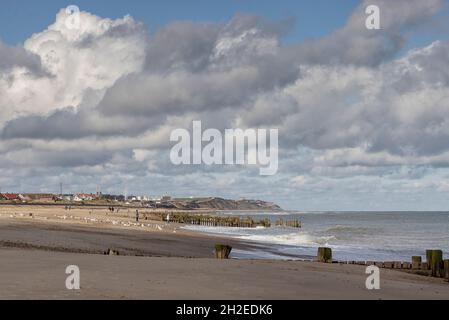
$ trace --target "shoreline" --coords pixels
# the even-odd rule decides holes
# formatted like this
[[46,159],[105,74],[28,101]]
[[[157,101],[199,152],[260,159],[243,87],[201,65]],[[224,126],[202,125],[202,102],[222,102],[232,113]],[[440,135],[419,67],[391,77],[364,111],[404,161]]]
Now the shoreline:
[[[270,244],[248,241],[224,235],[211,234],[187,229],[186,224],[168,223],[154,219],[160,212],[172,213],[174,210],[163,210],[139,209],[141,217],[148,215],[150,220],[142,219],[135,223],[135,208],[121,208],[119,212],[111,213],[107,207],[99,207],[81,206],[67,210],[62,206],[4,206],[0,205],[0,246],[30,248],[63,252],[86,252],[101,253],[114,246],[117,238],[125,237],[127,245],[121,244],[123,254],[135,254],[142,256],[161,255],[159,248],[162,248],[163,256],[181,256],[190,255],[202,257],[213,257],[214,244],[221,243],[230,245],[236,250],[246,251],[250,252],[263,250],[272,255],[280,255],[274,250],[270,250]],[[95,235],[107,234],[110,238],[102,242],[98,239],[93,248],[88,246],[72,247],[64,235],[72,235],[77,234],[78,238],[85,236],[91,238]],[[143,243],[134,248],[130,242],[134,241],[141,242],[143,238],[149,241],[156,241],[156,253],[152,250],[146,249]],[[178,249],[179,245],[170,247],[162,245],[163,241],[179,244],[190,245],[185,254]],[[295,259],[308,258],[310,256],[285,254],[285,257]],[[207,253],[202,247],[207,244],[210,249]],[[194,213],[203,214],[209,213],[201,210]],[[51,242],[45,241],[45,237],[54,240]],[[160,239],[164,239],[161,243]]]
[[[205,239],[212,251],[216,244],[228,244],[234,248],[231,258],[248,259],[310,260],[316,257],[316,251],[319,245],[314,246],[290,244],[283,242],[264,241],[258,237],[245,236],[247,228],[219,227],[224,230],[217,232],[212,226],[204,225],[168,223],[161,221],[163,215],[174,212],[170,210],[152,209],[139,211],[141,218],[139,222],[135,222],[135,209],[122,209],[118,212],[111,213],[107,207],[77,207],[66,211],[63,206],[32,206],[0,206],[0,231],[3,224],[10,225],[16,224],[17,234],[5,238],[8,233],[3,232],[3,239],[0,232],[0,244],[10,247],[19,247],[61,251],[90,252],[100,253],[113,248],[105,247],[112,242],[107,242],[100,251],[97,245],[94,250],[90,248],[72,248],[65,246],[64,241],[58,241],[51,245],[41,240],[36,242],[33,237],[26,237],[22,238],[18,234],[28,234],[27,227],[39,235],[39,229],[57,230],[61,233],[80,233],[79,237],[83,237],[82,233],[99,234],[112,230],[116,233],[115,237],[119,239],[121,233],[130,240],[134,237],[143,234],[150,239],[158,238],[154,235],[162,235],[166,238],[175,238],[177,242],[188,242],[188,238]],[[425,249],[405,257],[382,257],[378,258],[367,255],[345,257],[345,251],[340,248],[336,250],[335,259],[342,261],[355,261],[359,262],[368,261],[409,261],[412,255],[421,255],[425,253]],[[151,255],[152,253],[136,251],[130,243],[124,251],[127,255],[129,251],[135,252],[139,255]],[[164,251],[167,256],[185,256],[174,247],[175,254],[170,254],[168,248]],[[200,241],[195,240],[191,247],[194,248]],[[58,235],[59,240],[64,238]],[[190,249],[186,252],[196,251]],[[205,257],[204,251],[201,256]],[[226,229],[232,231],[227,233]],[[445,257],[448,252],[444,252]],[[185,236],[186,240],[182,241]]]
[[[254,242],[241,240],[229,237],[209,234],[183,229],[185,225],[152,220],[142,220],[139,224],[132,221],[133,214],[124,210],[118,215],[112,215],[105,209],[90,211],[91,208],[78,208],[68,211],[61,207],[0,207],[0,247],[32,249],[45,251],[74,252],[97,254],[101,254],[109,249],[117,250],[123,255],[152,256],[213,258],[215,244],[219,243],[231,245],[235,250],[250,251],[264,250],[270,252],[269,246]],[[295,258],[300,256],[291,256]]]
[[[115,238],[120,238],[121,232],[130,242],[135,235],[138,239],[142,233],[147,239],[157,239],[160,234],[162,238],[175,239],[174,243],[190,243],[192,247],[186,250],[187,254],[199,254],[195,248],[202,240],[210,246],[209,256],[202,250],[201,257],[211,257],[214,246],[219,243],[231,245],[234,249],[230,258],[247,259],[310,260],[315,259],[318,246],[304,246],[251,239],[246,239],[235,234],[207,231],[208,226],[200,226],[187,224],[167,223],[161,220],[161,212],[172,214],[172,210],[153,209],[140,211],[141,219],[137,224],[134,220],[135,214],[133,209],[123,209],[118,213],[111,213],[107,207],[77,207],[66,211],[63,206],[0,206],[0,231],[7,225],[11,226],[15,224],[16,233],[11,235],[11,229],[8,233],[0,232],[0,246],[15,247],[31,248],[64,252],[86,252],[101,253],[109,249],[108,245],[114,245],[117,241],[110,242]],[[116,233],[100,249],[101,241],[93,248],[78,247],[72,248],[65,245],[63,234],[79,233],[78,237],[82,238],[84,234],[97,235],[107,233],[108,229]],[[370,257],[350,257],[349,259],[341,257],[337,250],[336,259],[342,261],[408,261],[409,257],[399,258],[378,259]],[[54,237],[49,230],[57,230],[60,234],[55,238],[56,242],[51,244],[39,239],[20,235],[40,234],[39,229],[46,229],[47,235],[43,238]],[[142,243],[139,248],[133,248],[129,242],[123,251],[127,255],[149,256],[154,255],[154,251],[143,250]],[[185,256],[186,254],[179,251],[174,244],[172,253],[166,245],[162,255],[171,256]],[[161,256],[160,252],[156,249],[156,255]],[[142,219],[142,215],[149,218]],[[192,242],[188,239],[196,239]],[[11,237],[6,237],[9,233]]]

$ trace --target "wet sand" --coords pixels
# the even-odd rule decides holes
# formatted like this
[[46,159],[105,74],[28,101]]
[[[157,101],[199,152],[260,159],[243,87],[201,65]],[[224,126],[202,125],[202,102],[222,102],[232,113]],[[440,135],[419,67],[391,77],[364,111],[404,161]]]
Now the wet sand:
[[50,251],[79,253],[102,254],[109,249],[118,251],[120,255],[178,257],[193,257],[200,258],[213,257],[213,250],[216,243],[224,242],[236,248],[245,249],[246,245],[232,240],[208,237],[187,232],[181,230],[174,233],[166,229],[162,231],[145,231],[114,228],[109,229],[92,226],[66,225],[60,225],[52,223],[14,221],[0,221],[0,247],[31,249]]

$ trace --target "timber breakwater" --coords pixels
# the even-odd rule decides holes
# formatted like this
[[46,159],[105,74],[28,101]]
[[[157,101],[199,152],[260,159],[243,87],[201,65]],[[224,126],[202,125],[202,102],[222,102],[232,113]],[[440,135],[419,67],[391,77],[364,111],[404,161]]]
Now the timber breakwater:
[[158,215],[161,221],[177,223],[182,224],[199,225],[203,226],[222,227],[247,228],[252,228],[263,227],[268,228],[274,226],[296,228],[301,228],[301,223],[298,219],[292,220],[285,220],[281,219],[273,222],[268,218],[258,220],[251,217],[227,216],[207,215],[203,215],[183,213],[160,213]]
[[337,261],[332,258],[332,248],[320,247],[318,250],[317,257],[314,261],[324,263],[343,264],[347,264],[367,266],[374,266],[385,269],[395,269],[420,275],[438,278],[443,278],[449,281],[449,259],[443,259],[443,251],[438,249],[437,250],[433,249],[426,250],[426,261],[424,261],[422,256],[412,256],[410,262],[398,261]]

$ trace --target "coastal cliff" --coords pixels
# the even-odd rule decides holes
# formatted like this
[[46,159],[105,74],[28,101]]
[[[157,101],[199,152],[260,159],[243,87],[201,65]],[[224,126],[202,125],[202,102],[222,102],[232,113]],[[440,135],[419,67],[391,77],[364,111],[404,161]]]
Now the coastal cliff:
[[248,200],[250,199],[232,200],[220,198],[212,197],[211,198],[191,199],[174,199],[170,201],[173,206],[179,209],[185,209],[189,210],[200,209],[231,210],[253,210],[276,211],[280,211],[283,209],[275,203],[258,200]]

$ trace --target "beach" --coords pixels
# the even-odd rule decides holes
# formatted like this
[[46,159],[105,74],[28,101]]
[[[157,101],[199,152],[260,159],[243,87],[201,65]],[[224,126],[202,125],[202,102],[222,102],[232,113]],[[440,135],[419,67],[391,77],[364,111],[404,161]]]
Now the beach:
[[[132,211],[122,211],[122,216],[110,216],[107,209],[75,208],[69,212],[63,207],[29,206],[0,206],[0,215],[0,299],[227,299],[449,299],[449,284],[443,280],[406,273],[401,271],[381,269],[381,290],[366,290],[365,266],[333,264],[288,260],[214,259],[214,247],[217,242],[230,245],[236,250],[261,250],[260,243],[206,234],[183,229],[181,225],[149,220],[133,223]],[[70,264],[80,267],[81,290],[70,291],[65,288],[65,270]],[[109,249],[119,251],[119,256],[103,255]]]

